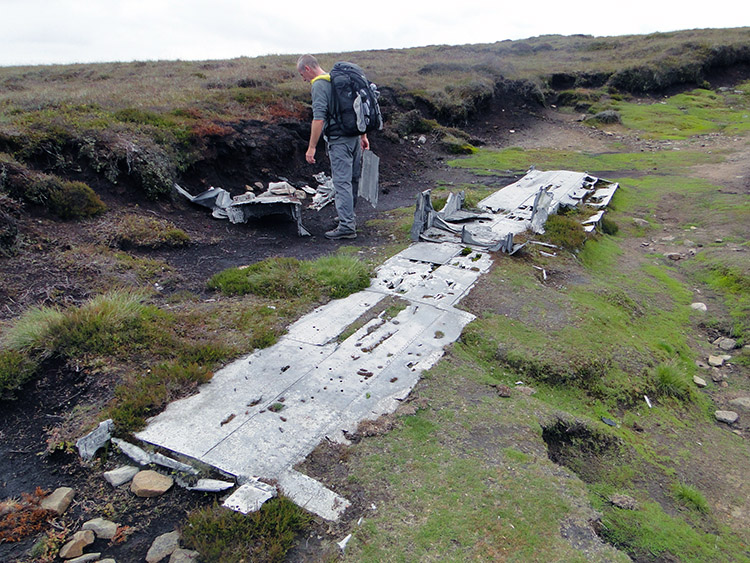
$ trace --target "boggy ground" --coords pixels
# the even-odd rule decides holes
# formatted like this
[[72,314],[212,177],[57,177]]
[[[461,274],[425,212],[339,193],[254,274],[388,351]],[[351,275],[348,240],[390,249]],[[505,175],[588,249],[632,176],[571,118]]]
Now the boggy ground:
[[[96,279],[113,266],[105,260],[82,263],[70,257],[70,249],[102,243],[102,226],[113,216],[130,211],[167,219],[190,235],[191,241],[185,248],[129,251],[137,256],[159,259],[170,266],[162,281],[166,293],[187,290],[206,298],[214,297],[204,288],[207,277],[228,267],[253,263],[271,256],[291,256],[306,260],[330,253],[343,244],[321,236],[332,225],[335,214],[332,206],[320,212],[303,211],[303,222],[313,237],[298,238],[294,223],[278,216],[239,225],[212,219],[208,211],[179,200],[157,203],[125,201],[115,193],[104,193],[103,198],[111,210],[105,218],[78,223],[63,223],[33,214],[24,215],[19,224],[24,241],[17,257],[0,259],[3,281],[3,319],[12,319],[31,305],[76,303],[86,298]],[[127,541],[118,545],[95,545],[95,549],[122,562],[141,560],[152,538],[181,524],[187,510],[212,501],[213,496],[188,493],[178,488],[158,499],[133,499],[126,491],[115,491],[101,479],[101,471],[124,461],[112,455],[104,466],[99,460],[87,467],[72,452],[46,452],[47,432],[63,414],[80,405],[97,404],[109,397],[111,391],[72,369],[51,365],[43,377],[18,392],[16,400],[1,402],[2,418],[0,422],[0,498],[16,497],[40,487],[48,490],[69,485],[78,491],[73,507],[56,525],[75,529],[77,522],[98,516],[108,517],[133,531]],[[378,211],[361,200],[358,207],[360,230],[357,240],[344,242],[367,253],[392,241],[391,237],[366,223],[391,209],[413,205],[417,193],[441,183],[458,185],[478,180],[472,173],[445,166],[446,156],[428,134],[424,145],[411,138],[399,144],[374,135],[371,148],[381,157],[381,188]],[[618,131],[607,133],[581,125],[574,116],[550,109],[502,107],[498,105],[467,127],[474,136],[493,146],[552,147],[595,152],[605,150],[615,138],[631,151],[648,148],[645,141]],[[341,525],[330,529],[321,522],[291,555],[289,560],[321,560],[321,550],[332,556],[329,545],[322,549],[327,530],[342,535],[378,498],[347,481],[346,450],[326,445],[314,453],[302,468],[340,491],[355,504]],[[747,196],[750,171],[747,146],[724,164],[705,168],[707,178]],[[512,299],[496,295],[480,283],[465,304],[471,311],[502,310],[508,315],[521,314]],[[0,544],[0,560],[25,560],[34,536],[22,542]],[[312,181],[311,175],[323,167],[299,165],[292,171],[274,171],[295,181]],[[665,237],[680,224],[674,208],[661,217]],[[700,487],[721,487],[716,496],[732,495],[727,481],[705,478]],[[701,139],[699,150],[716,150],[728,141],[720,137]],[[581,273],[574,271],[556,273],[557,280],[572,280]],[[387,430],[399,419],[397,415],[372,432]],[[723,237],[722,231],[702,234],[708,240]],[[489,180],[499,187],[513,178]],[[712,306],[721,307],[719,300],[707,294]],[[200,189],[187,183],[184,187],[195,193]],[[744,521],[750,518],[746,513],[733,516]],[[635,240],[631,252],[641,252]],[[237,194],[238,186],[225,186]],[[488,186],[487,177],[478,181]],[[718,393],[717,404],[725,399]]]

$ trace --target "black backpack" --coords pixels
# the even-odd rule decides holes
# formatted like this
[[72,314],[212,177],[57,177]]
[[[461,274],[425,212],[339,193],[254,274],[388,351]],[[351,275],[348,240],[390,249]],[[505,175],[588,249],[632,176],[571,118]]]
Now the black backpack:
[[362,69],[354,63],[338,62],[330,70],[332,98],[332,107],[333,119],[327,129],[327,134],[335,136],[358,136],[362,134],[383,128],[383,121],[378,102],[379,93],[376,86],[367,79]]

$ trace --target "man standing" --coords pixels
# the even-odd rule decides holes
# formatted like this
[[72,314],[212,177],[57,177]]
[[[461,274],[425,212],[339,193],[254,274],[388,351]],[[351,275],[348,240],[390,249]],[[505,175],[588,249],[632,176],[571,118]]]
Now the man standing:
[[351,136],[342,135],[332,108],[332,96],[330,76],[320,66],[316,58],[311,55],[302,55],[297,62],[297,70],[304,80],[311,83],[313,117],[309,142],[305,160],[311,164],[315,163],[316,148],[321,135],[326,139],[334,188],[335,205],[339,221],[338,227],[324,234],[328,239],[356,239],[356,220],[354,207],[358,191],[361,168],[362,151],[369,149],[369,141],[366,134]]

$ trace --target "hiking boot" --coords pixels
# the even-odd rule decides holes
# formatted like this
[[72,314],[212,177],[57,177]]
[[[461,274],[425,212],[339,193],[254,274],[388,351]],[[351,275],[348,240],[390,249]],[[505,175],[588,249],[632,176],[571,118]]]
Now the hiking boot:
[[342,229],[340,226],[332,230],[325,232],[325,237],[329,239],[355,239],[357,235],[355,231],[353,231]]

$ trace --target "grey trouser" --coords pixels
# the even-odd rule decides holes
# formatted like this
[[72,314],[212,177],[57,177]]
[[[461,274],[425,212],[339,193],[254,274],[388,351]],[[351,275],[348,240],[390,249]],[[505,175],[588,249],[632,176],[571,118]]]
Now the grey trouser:
[[339,228],[348,231],[356,231],[356,218],[354,209],[358,193],[361,170],[361,159],[362,153],[360,137],[343,137],[328,145],[328,149],[333,183],[335,190],[335,206],[339,219]]

